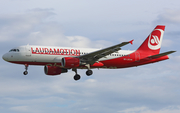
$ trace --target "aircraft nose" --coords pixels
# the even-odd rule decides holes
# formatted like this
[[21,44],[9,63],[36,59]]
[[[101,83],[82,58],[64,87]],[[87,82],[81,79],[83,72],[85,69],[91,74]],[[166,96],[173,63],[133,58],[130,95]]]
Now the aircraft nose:
[[8,61],[8,57],[7,53],[3,55],[2,58],[6,61]]

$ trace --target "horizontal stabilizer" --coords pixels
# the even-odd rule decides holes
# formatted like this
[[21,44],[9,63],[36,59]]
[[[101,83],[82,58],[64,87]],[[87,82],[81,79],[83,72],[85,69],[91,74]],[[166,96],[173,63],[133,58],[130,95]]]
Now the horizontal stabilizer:
[[164,56],[175,52],[177,51],[169,51],[167,52],[166,52],[159,54],[147,57],[150,58],[156,58]]
[[[165,52],[163,53],[150,56],[144,58],[139,60],[138,63],[139,61],[144,62],[149,61],[155,59],[161,58],[164,57],[169,54],[176,52],[177,51],[167,51],[169,52]],[[165,58],[170,58],[168,56]],[[164,59],[163,58],[163,60],[164,60]]]

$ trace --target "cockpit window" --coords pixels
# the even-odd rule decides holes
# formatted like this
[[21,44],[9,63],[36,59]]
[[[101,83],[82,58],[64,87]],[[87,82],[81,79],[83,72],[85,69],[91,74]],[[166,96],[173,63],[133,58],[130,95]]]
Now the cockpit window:
[[19,49],[12,49],[8,52],[19,52]]

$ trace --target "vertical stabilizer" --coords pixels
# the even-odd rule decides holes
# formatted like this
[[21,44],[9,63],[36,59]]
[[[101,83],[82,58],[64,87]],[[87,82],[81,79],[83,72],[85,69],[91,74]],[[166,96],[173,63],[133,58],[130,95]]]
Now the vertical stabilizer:
[[147,54],[156,55],[154,54],[159,54],[162,41],[165,28],[165,26],[163,25],[157,25],[153,31],[151,33],[142,44],[137,50],[139,53],[145,52]]

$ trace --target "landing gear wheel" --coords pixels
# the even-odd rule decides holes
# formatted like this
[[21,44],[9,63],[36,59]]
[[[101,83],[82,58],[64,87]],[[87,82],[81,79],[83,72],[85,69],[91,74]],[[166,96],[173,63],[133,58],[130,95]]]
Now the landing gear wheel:
[[74,81],[75,79],[76,81],[80,79],[82,77],[78,74],[77,73],[74,77]]
[[22,73],[25,75],[29,74],[28,73],[27,69],[28,71],[28,64],[24,64],[25,66],[25,71]]
[[89,76],[93,74],[93,71],[91,70],[87,70],[86,73],[87,76]]
[[24,71],[23,74],[26,75],[29,73],[26,71]]

